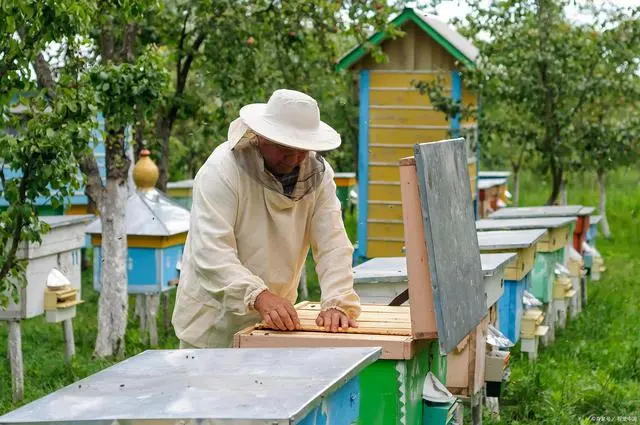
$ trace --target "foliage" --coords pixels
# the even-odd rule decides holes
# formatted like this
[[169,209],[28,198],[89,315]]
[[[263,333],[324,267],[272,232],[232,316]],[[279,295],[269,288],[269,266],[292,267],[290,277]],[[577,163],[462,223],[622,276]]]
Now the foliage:
[[[638,77],[638,12],[594,8],[596,20],[588,25],[569,22],[563,11],[569,2],[564,0],[541,0],[485,2],[472,0],[470,4],[472,11],[463,22],[456,22],[479,49],[479,55],[474,68],[461,68],[464,85],[481,95],[480,123],[483,151],[487,152],[490,160],[495,156],[507,159],[516,174],[523,164],[537,165],[539,172],[551,174],[553,183],[547,203],[555,201],[566,172],[575,171],[602,158],[585,161],[587,151],[603,151],[610,165],[617,166],[629,163],[630,155],[613,155],[617,152],[630,153],[631,149],[621,149],[615,140],[621,136],[620,132],[603,137],[594,133],[599,126],[596,111],[614,121],[615,132],[623,128],[627,134],[636,127],[631,120],[621,123],[640,99],[637,95]],[[417,88],[428,94],[437,108],[449,114],[474,114],[467,106],[446,98],[441,83],[418,83]],[[620,89],[624,92],[624,101],[620,102]]]
[[[0,308],[5,307],[11,296],[17,296],[17,287],[25,284],[25,262],[17,248],[21,242],[40,242],[40,235],[48,230],[47,225],[39,220],[37,206],[43,200],[51,202],[55,208],[78,187],[78,170],[73,158],[75,153],[83,152],[94,125],[91,118],[95,113],[91,94],[73,66],[57,75],[59,82],[56,92],[38,87],[38,82],[30,78],[32,63],[37,68],[44,60],[42,51],[48,43],[71,37],[86,27],[93,6],[82,7],[75,2],[62,1],[24,2],[3,2],[0,6],[0,20],[4,23],[0,30],[0,149],[0,196],[8,202],[7,210],[0,211]],[[66,43],[65,53],[73,52],[78,46],[72,41]],[[51,74],[42,77],[51,79]]]
[[[334,65],[340,54],[362,41],[373,31],[384,29],[395,35],[397,30],[385,28],[390,14],[403,6],[404,2],[318,1],[311,3],[299,0],[285,2],[261,0],[256,1],[219,2],[213,7],[206,1],[170,1],[148,11],[141,29],[140,43],[156,43],[162,48],[166,66],[173,74],[171,88],[165,93],[163,104],[146,127],[145,139],[153,151],[160,152],[161,181],[165,166],[174,180],[181,177],[192,177],[213,149],[225,140],[228,126],[243,105],[256,102],[266,102],[269,95],[277,88],[297,89],[308,93],[319,101],[323,118],[344,135],[343,148],[328,154],[338,169],[355,170],[354,148],[357,137],[357,109],[353,102],[350,72],[339,74],[334,71]],[[181,155],[173,155],[177,141],[183,143],[187,149],[180,149]]]

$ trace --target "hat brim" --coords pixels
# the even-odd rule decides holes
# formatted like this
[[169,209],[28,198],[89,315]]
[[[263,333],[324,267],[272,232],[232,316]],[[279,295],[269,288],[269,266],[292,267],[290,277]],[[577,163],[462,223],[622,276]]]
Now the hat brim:
[[240,113],[241,118],[249,128],[263,136],[278,144],[292,148],[308,151],[329,151],[338,148],[341,144],[341,137],[337,131],[327,124],[321,121],[317,129],[312,131],[301,130],[279,124],[275,124],[268,121],[264,116],[267,104],[262,103],[250,104],[241,108]]

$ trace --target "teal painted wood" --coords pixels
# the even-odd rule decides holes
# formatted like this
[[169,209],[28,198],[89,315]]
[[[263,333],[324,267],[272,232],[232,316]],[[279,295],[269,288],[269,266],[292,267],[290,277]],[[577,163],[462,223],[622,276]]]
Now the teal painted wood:
[[518,342],[520,337],[521,323],[523,312],[523,303],[522,301],[525,289],[529,287],[532,275],[530,271],[523,279],[517,281],[513,280],[504,280],[504,291],[502,296],[498,302],[498,328],[508,339],[514,343]]
[[[451,91],[452,101],[457,102],[461,102],[462,92],[462,87],[460,74],[457,70],[453,70],[451,77]],[[453,139],[459,137],[460,133],[460,113],[454,117],[452,117],[450,123],[450,128]]]
[[533,268],[531,272],[531,293],[542,302],[547,303],[553,299],[553,283],[555,278],[554,271],[556,262],[564,263],[565,249],[563,248],[552,252],[537,252],[536,254]]
[[359,259],[366,259],[368,228],[367,230],[368,213],[368,168],[369,154],[368,150],[369,142],[368,138],[369,134],[369,70],[363,68],[360,72],[359,113],[358,165],[358,221],[357,228],[358,248],[355,254],[354,263],[360,263]]
[[359,377],[354,377],[324,400],[303,419],[295,424],[298,425],[350,425],[359,419],[360,404],[360,397],[361,387]]
[[450,423],[454,423],[453,418],[448,423],[447,419],[451,408],[453,403],[425,403],[423,410],[423,424],[428,425],[446,425]]

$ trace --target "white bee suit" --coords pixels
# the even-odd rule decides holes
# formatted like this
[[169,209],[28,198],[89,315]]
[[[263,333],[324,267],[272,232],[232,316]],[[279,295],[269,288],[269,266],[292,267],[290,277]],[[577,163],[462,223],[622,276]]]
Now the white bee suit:
[[[318,179],[317,187],[296,201],[260,183],[241,166],[233,150],[247,132],[247,128],[239,119],[230,126],[229,140],[214,150],[194,180],[190,227],[183,256],[180,280],[172,322],[178,337],[187,344],[200,348],[230,347],[236,331],[262,320],[253,307],[257,295],[266,289],[294,303],[297,297],[297,288],[309,246],[312,248],[322,293],[322,309],[338,308],[354,319],[360,314],[360,301],[353,288],[352,260],[353,248],[345,232],[331,167],[322,159],[324,170]],[[261,161],[254,164],[262,173],[264,165]]]

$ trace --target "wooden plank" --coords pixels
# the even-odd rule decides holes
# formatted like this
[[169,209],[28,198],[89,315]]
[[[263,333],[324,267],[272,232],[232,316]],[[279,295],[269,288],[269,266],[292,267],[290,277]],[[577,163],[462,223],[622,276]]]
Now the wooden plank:
[[450,126],[450,122],[448,121],[446,116],[443,112],[433,109],[428,110],[410,109],[404,109],[382,108],[372,107],[369,111],[369,121],[370,125],[431,125]]
[[[384,306],[372,304],[361,304],[361,312],[387,314],[391,314],[395,315],[400,314],[410,314],[409,306]],[[306,301],[295,305],[296,310],[305,310],[317,312],[321,311],[321,303]]]
[[449,128],[435,129],[407,128],[369,128],[369,142],[373,144],[410,144],[434,142],[448,137],[449,133]]
[[391,106],[400,105],[423,106],[430,106],[431,104],[428,96],[420,94],[416,89],[408,90],[399,88],[395,90],[370,90],[369,94],[370,98],[370,105]]
[[396,238],[401,240],[404,236],[404,227],[402,222],[398,223],[388,222],[373,222],[369,221],[367,225],[368,233],[368,237],[387,238]]
[[412,83],[414,81],[423,81],[427,82],[434,81],[441,77],[446,86],[451,87],[451,74],[446,72],[441,72],[437,73],[431,72],[398,72],[370,71],[370,87],[414,87]]
[[400,183],[392,183],[392,184],[376,181],[370,181],[368,190],[369,192],[369,200],[374,201],[394,201],[398,202],[401,200],[400,189]]
[[463,87],[462,90],[462,94],[461,99],[464,105],[477,105],[478,103],[478,95],[469,90]]
[[[370,312],[361,312],[361,313],[357,320],[359,323],[366,324],[362,327],[366,327],[368,323],[382,323],[390,325],[393,324],[410,324],[410,315],[408,310],[405,312],[384,313]],[[304,310],[297,310],[297,314],[300,319],[315,320],[319,313],[318,311]]]
[[414,338],[418,339],[423,338],[430,334],[437,334],[438,330],[435,313],[435,306],[431,276],[429,272],[429,254],[424,240],[424,225],[422,216],[415,162],[407,159],[401,161],[400,173],[402,185],[401,190],[403,207],[404,237],[407,248],[407,270],[411,313],[412,319],[412,330]]
[[[400,323],[395,323],[393,327],[391,327],[386,323],[365,322],[358,325],[358,327],[351,327],[344,329],[338,327],[337,333],[358,334],[390,335],[411,336],[411,332],[410,323],[407,327]],[[300,331],[305,332],[318,332],[327,333],[326,327],[317,326],[314,319],[300,319],[301,328]],[[255,329],[272,330],[277,330],[262,322],[257,324]]]
[[538,243],[537,252],[553,252],[557,250],[565,247],[569,242],[569,226],[563,226],[565,227],[555,228],[549,229],[547,235]]
[[368,206],[368,214],[370,219],[379,220],[402,220],[402,204],[383,203],[379,203],[375,201],[369,201]]
[[424,243],[427,247],[429,270],[434,296],[439,341],[441,353],[448,353],[486,317],[487,311],[482,274],[480,254],[470,193],[467,154],[464,139],[455,139],[432,143],[424,143],[417,146],[415,156],[421,211],[419,215],[424,223]]
[[257,330],[250,328],[239,332],[234,337],[234,348],[273,348],[310,347],[314,348],[327,347],[381,347],[383,351],[381,358],[392,360],[412,359],[419,344],[410,337],[390,335],[374,335],[313,332],[288,332]]
[[373,239],[369,238],[367,244],[367,250],[366,254],[368,258],[383,257],[395,257],[404,255],[404,249],[405,244],[403,240],[393,241],[385,240],[385,241]]
[[384,162],[395,162],[397,166],[399,161],[403,157],[409,156],[413,154],[413,145],[411,144],[403,145],[392,144],[388,145],[369,145],[369,163]]
[[392,161],[391,163],[385,163],[389,165],[382,165],[382,163],[370,163],[369,168],[369,177],[370,181],[378,181],[395,182],[399,182],[399,168],[396,161]]

